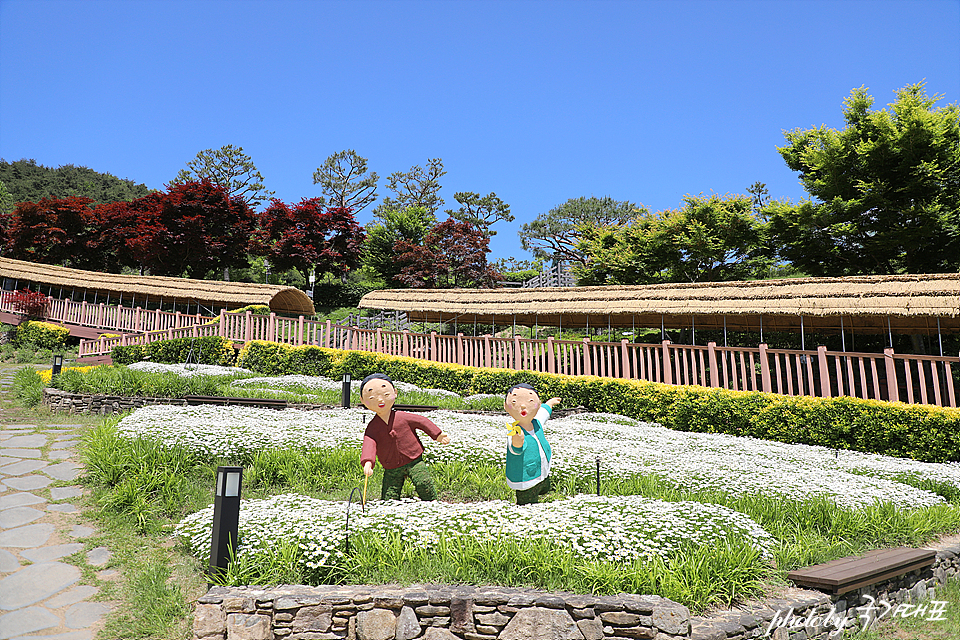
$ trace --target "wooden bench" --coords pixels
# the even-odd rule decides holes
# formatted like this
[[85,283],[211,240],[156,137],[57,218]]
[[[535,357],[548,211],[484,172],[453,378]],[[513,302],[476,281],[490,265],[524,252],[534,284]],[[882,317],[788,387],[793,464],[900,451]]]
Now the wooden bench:
[[236,406],[250,406],[277,409],[284,409],[288,407],[288,400],[238,397],[204,396],[189,395],[182,398],[190,405],[202,405],[209,404],[225,406],[231,405]]
[[936,552],[932,550],[899,547],[872,551],[863,555],[838,559],[830,562],[789,572],[786,577],[799,586],[829,591],[837,595],[931,566],[935,562]]

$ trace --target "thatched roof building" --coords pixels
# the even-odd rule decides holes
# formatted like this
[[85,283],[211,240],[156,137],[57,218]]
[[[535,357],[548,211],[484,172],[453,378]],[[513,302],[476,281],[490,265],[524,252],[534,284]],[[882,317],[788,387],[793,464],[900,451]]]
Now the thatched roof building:
[[960,332],[960,274],[926,274],[916,275],[810,278],[681,284],[520,289],[475,289],[441,290],[413,289],[372,291],[362,298],[359,307],[405,312],[412,321],[510,324],[574,327],[593,326],[686,328],[743,330],[798,331],[840,332],[841,326],[863,332],[923,333],[932,331]]
[[203,305],[209,309],[220,308],[233,309],[253,304],[268,305],[275,313],[311,315],[315,313],[313,303],[305,293],[293,287],[237,282],[199,280],[173,277],[112,274],[81,270],[4,258],[0,258],[0,277],[3,289],[24,288],[40,289],[45,293],[52,291],[51,295],[79,300],[81,296],[89,302],[95,301],[154,308],[161,303],[181,305]]

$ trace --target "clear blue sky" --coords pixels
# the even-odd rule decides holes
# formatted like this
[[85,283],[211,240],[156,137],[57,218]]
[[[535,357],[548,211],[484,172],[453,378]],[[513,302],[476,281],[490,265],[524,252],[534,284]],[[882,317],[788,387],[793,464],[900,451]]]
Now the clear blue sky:
[[805,194],[776,151],[785,130],[821,125],[842,127],[842,101],[854,87],[867,86],[879,106],[892,102],[895,89],[926,79],[928,92],[946,95],[940,105],[960,101],[960,0],[678,0],[495,1],[421,0],[0,0],[0,157],[10,161],[29,157],[46,166],[83,165],[160,189],[200,150],[234,144],[251,156],[276,196],[289,203],[320,194],[311,174],[333,152],[354,148],[381,177],[381,195],[388,174],[440,156],[448,172],[442,181],[445,207],[454,208],[454,191],[495,192],[511,205],[517,221],[497,224],[492,257],[530,258],[520,249],[519,226],[572,197],[596,195],[641,203],[654,211],[677,207],[685,193],[741,193],[756,180],[766,182],[773,197],[801,198]]

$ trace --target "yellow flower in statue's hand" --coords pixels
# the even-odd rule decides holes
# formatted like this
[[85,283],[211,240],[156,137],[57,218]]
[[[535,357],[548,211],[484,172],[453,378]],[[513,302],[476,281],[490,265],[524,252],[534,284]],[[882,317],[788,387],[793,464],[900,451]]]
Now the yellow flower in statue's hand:
[[516,421],[507,424],[509,429],[510,427],[509,436],[517,435],[521,433],[521,428],[518,422]]

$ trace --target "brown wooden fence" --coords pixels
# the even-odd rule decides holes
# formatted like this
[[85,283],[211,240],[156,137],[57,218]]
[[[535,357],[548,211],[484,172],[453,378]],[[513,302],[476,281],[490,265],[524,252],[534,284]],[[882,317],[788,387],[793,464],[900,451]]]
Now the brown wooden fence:
[[528,339],[516,337],[445,335],[359,328],[295,318],[221,312],[218,318],[200,318],[196,324],[82,342],[80,357],[107,354],[115,345],[140,344],[171,338],[217,335],[239,343],[261,339],[294,345],[308,344],[340,349],[361,350],[478,367],[494,367],[581,376],[587,375],[780,394],[819,397],[850,396],[860,398],[955,407],[960,386],[956,373],[960,367],[960,357],[939,357],[896,354],[891,348],[881,353],[829,352],[824,346],[813,350],[770,349],[764,343],[755,348],[709,345],[639,344],[627,342],[596,342],[589,340]]

